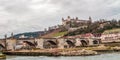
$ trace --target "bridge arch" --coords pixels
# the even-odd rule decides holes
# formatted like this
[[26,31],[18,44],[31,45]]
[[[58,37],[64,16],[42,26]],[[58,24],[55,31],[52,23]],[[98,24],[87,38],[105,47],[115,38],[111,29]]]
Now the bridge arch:
[[75,43],[70,40],[66,40],[66,41],[69,46],[69,48],[72,47],[76,46],[75,45]]
[[101,42],[101,40],[99,39],[95,39],[94,41],[93,39],[93,44],[100,44]]
[[44,42],[44,48],[57,48],[58,44],[57,44],[56,40],[48,40]]
[[27,41],[23,41],[23,43],[25,43],[29,45],[30,46],[34,46],[35,48],[35,44],[31,42]]
[[83,47],[87,46],[89,42],[90,41],[84,40],[80,40],[81,43]]
[[58,44],[53,41],[49,40],[46,42],[48,42],[53,45],[57,45]]
[[98,40],[94,40],[93,43],[94,44],[99,44],[99,41]]

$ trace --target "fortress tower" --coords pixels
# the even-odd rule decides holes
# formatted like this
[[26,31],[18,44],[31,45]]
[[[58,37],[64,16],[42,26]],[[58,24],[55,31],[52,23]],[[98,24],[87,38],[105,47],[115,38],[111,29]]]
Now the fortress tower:
[[71,21],[70,15],[69,17],[68,15],[67,19],[62,18],[62,25],[65,26],[66,26],[69,21]]

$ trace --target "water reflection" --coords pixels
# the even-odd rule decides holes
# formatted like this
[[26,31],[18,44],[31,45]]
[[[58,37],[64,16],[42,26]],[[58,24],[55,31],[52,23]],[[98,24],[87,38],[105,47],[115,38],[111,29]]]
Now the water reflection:
[[8,60],[6,59],[0,59],[1,60]]
[[[116,60],[120,59],[120,53],[112,53],[110,54],[105,54],[93,56],[71,56],[73,57],[69,56],[65,57],[65,56],[54,57],[40,56],[7,56],[7,59],[4,60]],[[0,60],[1,60],[1,59],[0,58]]]

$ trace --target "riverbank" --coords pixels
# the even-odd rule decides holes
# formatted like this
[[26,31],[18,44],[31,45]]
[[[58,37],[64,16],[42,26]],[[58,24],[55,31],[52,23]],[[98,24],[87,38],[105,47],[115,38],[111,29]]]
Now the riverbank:
[[115,46],[117,47],[103,46],[102,44],[101,46],[93,47],[88,47],[74,48],[60,49],[46,49],[32,50],[26,50],[12,51],[4,51],[3,53],[7,55],[12,55],[27,56],[86,56],[97,55],[105,53],[115,52],[119,52],[120,51],[120,47]]
[[36,51],[38,52],[34,51],[29,52],[21,51],[11,51],[7,52],[9,51],[3,53],[7,55],[12,55],[25,56],[84,56],[95,55],[99,54],[97,52],[90,50],[78,50],[76,51],[69,51],[55,52],[49,52],[51,51],[46,52]]

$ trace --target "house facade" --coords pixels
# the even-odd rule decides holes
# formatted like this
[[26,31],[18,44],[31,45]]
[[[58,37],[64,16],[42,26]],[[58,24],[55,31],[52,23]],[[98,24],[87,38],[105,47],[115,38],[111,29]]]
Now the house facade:
[[106,43],[113,42],[120,42],[120,33],[112,33],[110,34],[103,34],[101,35],[101,39],[102,43]]

